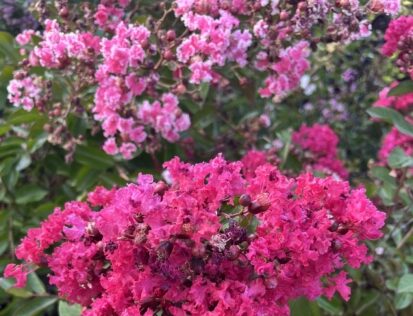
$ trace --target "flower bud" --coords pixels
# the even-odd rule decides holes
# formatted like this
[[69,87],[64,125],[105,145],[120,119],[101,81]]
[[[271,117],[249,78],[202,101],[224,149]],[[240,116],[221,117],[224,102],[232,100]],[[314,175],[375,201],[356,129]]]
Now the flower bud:
[[170,30],[168,31],[167,31],[166,35],[166,39],[169,41],[174,41],[176,38],[176,34],[174,30]]
[[174,57],[174,55],[172,51],[170,50],[166,50],[163,54],[164,59],[168,61],[172,60]]
[[155,185],[154,192],[160,195],[162,195],[168,190],[168,186],[164,181],[160,181]]
[[240,196],[239,200],[239,204],[246,207],[250,206],[252,201],[251,196],[247,194],[244,194]]
[[289,17],[289,13],[286,11],[282,11],[280,14],[280,20],[282,21],[286,21]]
[[181,95],[185,93],[186,92],[186,88],[184,84],[180,84],[175,88],[175,92],[179,95]]
[[253,214],[258,214],[266,211],[271,205],[271,203],[269,199],[268,194],[260,194],[254,202],[249,206],[248,211]]
[[337,232],[341,235],[345,235],[349,230],[349,228],[342,225],[338,225],[340,226],[338,227]]
[[232,261],[237,259],[239,256],[241,252],[240,248],[237,246],[232,244],[226,253],[226,257],[230,260]]

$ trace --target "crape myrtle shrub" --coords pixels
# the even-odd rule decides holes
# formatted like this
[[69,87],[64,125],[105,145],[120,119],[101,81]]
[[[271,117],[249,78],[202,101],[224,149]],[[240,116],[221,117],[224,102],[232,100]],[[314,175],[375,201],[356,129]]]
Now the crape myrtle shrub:
[[[412,300],[411,247],[411,186],[412,150],[410,62],[409,2],[403,8],[398,1],[231,1],[33,1],[30,10],[39,23],[22,31],[10,23],[8,31],[19,35],[14,39],[6,33],[1,34],[2,121],[0,127],[1,266],[8,278],[0,279],[0,315],[142,315],[258,315],[383,314],[410,313]],[[386,216],[385,237],[371,244],[381,236]],[[345,181],[351,180],[355,190]]]

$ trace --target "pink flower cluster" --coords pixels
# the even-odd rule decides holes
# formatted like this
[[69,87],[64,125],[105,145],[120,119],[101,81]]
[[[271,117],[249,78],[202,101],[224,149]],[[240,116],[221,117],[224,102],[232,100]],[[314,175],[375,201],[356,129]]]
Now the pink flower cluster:
[[17,106],[22,107],[27,111],[31,111],[35,107],[41,107],[40,100],[41,102],[43,87],[43,82],[42,78],[34,75],[23,75],[17,74],[10,82],[7,88],[8,92],[8,99],[13,105]]
[[292,140],[301,150],[303,155],[305,168],[315,171],[319,171],[329,175],[333,174],[343,179],[348,179],[348,173],[343,165],[342,161],[338,159],[338,153],[337,148],[339,140],[336,134],[328,125],[315,124],[312,126],[302,125],[299,130],[293,133]]
[[378,154],[379,163],[383,165],[387,165],[387,160],[392,151],[397,147],[400,147],[404,151],[406,155],[413,155],[413,137],[404,134],[398,131],[394,126],[390,131],[383,139],[382,144],[380,150]]
[[372,10],[377,11],[383,12],[387,14],[394,15],[398,14],[401,8],[401,1],[399,0],[372,0],[370,6]]
[[337,292],[348,301],[350,294],[349,279],[343,268],[346,264],[355,269],[372,260],[363,241],[380,237],[385,218],[367,198],[363,188],[351,190],[348,183],[330,178],[320,179],[307,174],[296,178],[286,178],[271,164],[263,164],[248,175],[243,175],[241,162],[229,163],[219,156],[209,162],[192,165],[183,163],[177,158],[165,163],[172,182],[170,186],[161,181],[155,182],[152,176],[140,174],[136,183],[117,189],[109,190],[99,187],[89,194],[88,202],[71,202],[66,204],[63,210],[58,208],[37,228],[31,229],[16,251],[17,257],[25,261],[23,266],[8,265],[5,276],[17,278],[19,287],[23,285],[29,266],[38,265],[50,268],[50,283],[56,285],[60,296],[82,305],[84,316],[126,315],[154,315],[161,311],[167,315],[289,315],[288,301],[302,296],[314,299],[322,295],[330,297]]
[[[103,121],[104,134],[108,139],[103,148],[109,154],[115,154],[119,152],[127,159],[131,158],[137,147],[145,141],[147,137],[146,127],[153,129],[170,142],[176,142],[179,138],[179,133],[188,129],[190,125],[189,116],[181,111],[178,106],[178,100],[175,95],[168,93],[161,96],[162,105],[158,100],[151,104],[146,100],[140,105],[135,104],[135,97],[139,97],[148,89],[152,89],[159,77],[154,73],[145,73],[145,67],[144,62],[147,55],[146,49],[148,48],[150,32],[144,26],[134,26],[121,23],[116,28],[115,35],[110,39],[102,39],[102,49],[103,61],[96,73],[96,78],[98,82],[98,86],[95,96],[95,104],[93,111],[97,120]],[[118,133],[121,145],[119,149],[115,137]],[[139,76],[137,72],[143,73]]]
[[413,104],[413,93],[409,93],[399,96],[387,96],[390,91],[390,90],[398,86],[399,82],[393,82],[389,87],[385,87],[379,94],[379,98],[374,104],[374,106],[381,107],[390,107],[394,108],[398,110],[408,110]]
[[99,5],[94,16],[96,24],[101,28],[107,31],[114,31],[119,23],[122,22],[125,8],[129,5],[130,0],[102,0]]
[[292,90],[298,86],[301,78],[309,68],[310,64],[307,59],[310,53],[308,41],[301,41],[293,46],[281,51],[278,62],[270,62],[269,57],[265,52],[261,52],[257,55],[256,66],[258,70],[271,70],[276,74],[268,76],[264,83],[265,86],[258,91],[262,97],[270,97],[272,96],[283,97],[287,92]]
[[390,22],[389,26],[386,31],[385,36],[385,43],[382,48],[382,53],[387,56],[391,56],[397,53],[397,59],[396,63],[402,71],[408,73],[412,79],[413,77],[413,16],[402,16]]
[[[222,10],[218,19],[214,19],[212,16],[196,14],[191,11],[186,13],[181,17],[186,27],[192,34],[182,41],[181,45],[177,49],[177,60],[183,64],[189,64],[189,68],[191,72],[190,82],[196,84],[203,82],[217,81],[219,75],[211,69],[214,66],[223,66],[228,62],[235,61],[242,67],[247,64],[247,49],[252,45],[252,36],[248,30],[233,30],[240,24],[239,20],[226,11]],[[178,10],[182,8],[178,7]]]
[[[40,42],[30,53],[29,59],[31,66],[41,66],[47,68],[63,68],[69,64],[71,59],[87,61],[93,60],[94,56],[99,52],[100,46],[100,38],[87,32],[83,33],[76,32],[70,33],[65,33],[61,31],[59,25],[56,20],[46,20],[44,33]],[[20,42],[27,45],[29,33],[23,33],[20,38]]]

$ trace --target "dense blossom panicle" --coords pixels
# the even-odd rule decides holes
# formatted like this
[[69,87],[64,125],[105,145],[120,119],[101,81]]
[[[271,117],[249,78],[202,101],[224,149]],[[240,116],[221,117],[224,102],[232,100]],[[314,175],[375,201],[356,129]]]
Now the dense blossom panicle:
[[379,98],[374,104],[374,106],[383,107],[392,107],[398,110],[408,110],[413,104],[413,93],[410,93],[404,94],[400,96],[388,96],[390,90],[398,86],[399,82],[393,82],[389,87],[385,87],[379,94]]
[[387,29],[384,37],[385,39],[385,43],[382,48],[382,53],[387,56],[391,56],[397,53],[397,59],[396,64],[400,69],[402,71],[410,75],[411,78],[413,78],[413,59],[411,58],[413,47],[413,16],[403,16],[391,21]]
[[270,69],[276,73],[268,77],[265,81],[265,85],[259,92],[262,97],[267,97],[274,96],[281,97],[298,86],[301,78],[310,66],[309,62],[307,59],[309,55],[309,44],[305,41],[301,41],[295,45],[284,50],[280,54],[278,62],[272,63],[268,61],[268,56],[264,53],[257,56],[257,63],[260,69]]
[[335,133],[328,125],[315,124],[312,126],[302,125],[299,130],[293,133],[292,138],[293,141],[301,150],[305,160],[305,167],[313,170],[320,171],[327,174],[334,174],[344,179],[348,178],[348,173],[343,165],[342,161],[338,159],[338,150],[337,146],[339,141],[338,137]]
[[408,155],[413,155],[413,137],[402,133],[396,128],[394,126],[384,137],[378,155],[379,163],[384,164],[382,165],[387,165],[387,160],[389,156],[394,149],[398,147],[402,149]]
[[394,54],[398,49],[399,43],[404,36],[409,33],[413,26],[413,16],[402,16],[391,21],[387,29],[384,37],[385,39],[385,44],[382,48],[382,53],[386,55],[386,56],[390,56]]
[[[116,189],[109,190],[99,187],[88,196],[88,202],[68,202],[63,210],[58,209],[38,228],[31,229],[17,249],[17,256],[26,262],[21,266],[8,265],[5,276],[17,278],[17,286],[23,286],[29,266],[38,265],[50,268],[50,283],[56,285],[60,295],[71,302],[81,303],[85,316],[124,315],[153,315],[160,311],[172,315],[289,315],[288,302],[302,295],[314,299],[322,295],[330,297],[337,291],[344,299],[349,300],[351,282],[343,268],[346,264],[354,268],[371,261],[364,240],[380,238],[385,216],[367,198],[363,188],[352,190],[347,182],[339,181],[329,177],[322,179],[306,174],[293,178],[288,178],[256,152],[242,162],[228,162],[219,156],[207,163],[187,164],[176,158],[164,164],[168,172],[170,184],[155,181],[152,176],[140,174],[135,183]],[[323,153],[328,148],[319,148]]]
[[42,104],[41,103],[43,87],[43,82],[42,78],[34,75],[17,74],[10,82],[7,89],[8,91],[8,98],[11,103],[16,106],[20,106],[29,111],[36,107],[41,108]]
[[[153,74],[139,77],[134,73],[142,69],[147,53],[145,49],[148,43],[150,33],[148,29],[142,26],[134,26],[121,23],[116,28],[114,38],[102,40],[102,53],[104,62],[99,68],[96,74],[98,86],[95,96],[95,105],[93,109],[96,119],[103,121],[102,125],[104,134],[108,138],[104,145],[103,149],[109,154],[121,153],[125,159],[130,159],[139,146],[147,139],[147,132],[144,127],[152,128],[164,138],[171,142],[179,140],[179,133],[188,129],[190,125],[190,117],[179,109],[177,97],[171,93],[161,95],[163,107],[159,101],[152,102],[146,101],[137,107],[133,105],[134,97],[140,96],[158,80],[157,75]],[[115,135],[119,135],[117,143]]]
[[[59,68],[63,67],[72,59],[87,61],[93,59],[93,56],[98,53],[100,46],[100,38],[89,33],[78,33],[80,32],[66,33],[62,32],[58,23],[56,20],[46,20],[45,25],[45,30],[43,34],[42,39],[38,45],[36,45],[30,53],[29,60],[32,66],[36,66],[40,65],[47,68]],[[23,40],[23,43],[27,44],[27,40]]]

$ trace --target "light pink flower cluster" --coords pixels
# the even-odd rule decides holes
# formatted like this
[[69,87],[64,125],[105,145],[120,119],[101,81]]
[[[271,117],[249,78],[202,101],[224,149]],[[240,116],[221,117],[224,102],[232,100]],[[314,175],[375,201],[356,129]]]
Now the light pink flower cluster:
[[7,88],[8,92],[8,99],[14,106],[23,107],[25,110],[30,111],[35,107],[41,108],[41,103],[43,87],[43,82],[42,78],[34,75],[26,75],[16,74],[13,80],[11,80]]
[[107,31],[114,31],[119,23],[123,21],[124,12],[130,1],[131,0],[102,0],[98,6],[95,15],[94,13],[95,22],[99,27]]
[[413,93],[409,93],[399,96],[387,96],[390,91],[390,90],[398,86],[399,82],[393,82],[389,87],[385,87],[379,94],[379,98],[374,104],[374,106],[381,107],[390,107],[394,108],[398,110],[408,110],[413,104]]
[[399,0],[373,0],[370,5],[371,9],[376,11],[380,11],[385,13],[387,14],[394,15],[398,14],[401,8],[401,1]]
[[[103,61],[96,73],[96,78],[98,82],[98,86],[95,96],[95,104],[93,111],[97,120],[103,121],[104,134],[108,139],[103,148],[109,154],[121,153],[125,159],[130,159],[137,148],[141,144],[148,138],[144,127],[154,130],[170,142],[176,142],[179,138],[179,133],[188,129],[190,125],[190,118],[179,109],[177,97],[171,93],[163,94],[161,98],[163,106],[159,100],[151,104],[147,100],[140,105],[136,105],[135,97],[139,97],[148,89],[152,89],[158,79],[158,75],[150,72],[146,73],[144,61],[147,55],[146,49],[148,49],[150,32],[144,26],[133,26],[120,23],[116,29],[115,35],[110,39],[102,39],[102,49]],[[119,141],[114,140],[118,133]],[[119,150],[117,143],[121,143]],[[140,76],[136,72],[141,72]]]
[[302,125],[299,130],[293,133],[292,138],[293,143],[298,145],[304,157],[304,167],[310,170],[320,171],[326,174],[334,174],[343,179],[348,179],[348,173],[340,159],[339,161],[337,147],[339,142],[338,138],[334,131],[327,125],[315,124],[312,126]]
[[[94,56],[99,52],[100,46],[100,38],[87,32],[83,33],[76,32],[70,33],[66,33],[62,32],[59,25],[56,20],[46,20],[45,25],[45,29],[43,33],[42,39],[38,45],[36,45],[30,53],[29,59],[31,66],[41,66],[47,68],[63,68],[69,64],[71,59],[87,61],[93,60]],[[20,40],[21,43],[28,43],[28,34],[24,32]]]
[[402,148],[406,155],[413,155],[413,137],[402,133],[397,130],[394,126],[390,131],[383,139],[381,147],[378,154],[379,163],[382,165],[387,165],[388,158],[393,150],[397,147]]
[[322,295],[330,297],[337,291],[348,301],[350,293],[349,279],[343,268],[346,264],[356,269],[372,260],[363,241],[381,237],[385,216],[366,197],[364,189],[350,189],[348,183],[330,178],[318,179],[308,174],[288,179],[270,164],[264,164],[246,176],[242,175],[243,164],[239,162],[229,163],[219,156],[209,162],[192,165],[183,163],[176,158],[165,164],[172,181],[170,187],[163,182],[155,182],[152,176],[140,174],[136,183],[117,189],[109,190],[99,187],[89,195],[88,202],[69,202],[62,210],[58,208],[37,228],[31,229],[16,251],[17,257],[25,261],[23,267],[8,265],[5,276],[18,278],[17,286],[22,286],[29,266],[38,265],[50,268],[50,283],[56,285],[59,295],[70,301],[83,304],[83,316],[123,315],[154,315],[161,311],[166,315],[289,315],[288,302],[302,295],[314,299]]
[[219,75],[211,69],[214,66],[224,66],[227,62],[235,61],[242,67],[247,64],[247,49],[252,45],[252,36],[248,30],[234,30],[241,22],[227,11],[221,10],[219,18],[210,17],[212,16],[196,14],[191,11],[182,15],[182,19],[186,27],[192,34],[182,41],[181,45],[177,49],[177,55],[178,61],[184,64],[188,64],[192,74],[189,82],[196,84],[203,82],[217,81]]
[[402,16],[390,22],[389,26],[386,31],[385,36],[385,43],[382,48],[382,53],[387,56],[391,56],[397,53],[397,59],[396,64],[402,71],[408,73],[412,79],[413,77],[413,16]]
[[307,59],[310,53],[308,41],[301,41],[293,46],[281,51],[278,62],[271,63],[269,60],[269,56],[264,52],[259,53],[257,57],[256,64],[257,69],[261,70],[271,70],[276,74],[268,76],[264,83],[265,86],[258,91],[262,97],[270,97],[272,96],[283,97],[287,92],[292,90],[298,86],[301,78],[311,65]]

